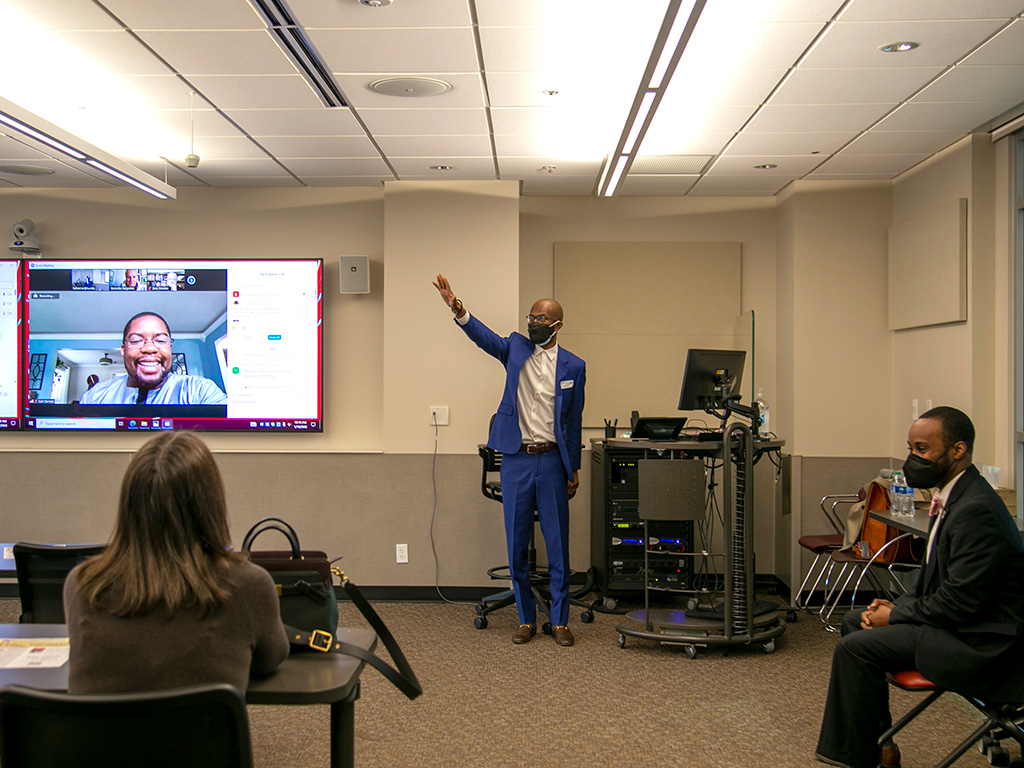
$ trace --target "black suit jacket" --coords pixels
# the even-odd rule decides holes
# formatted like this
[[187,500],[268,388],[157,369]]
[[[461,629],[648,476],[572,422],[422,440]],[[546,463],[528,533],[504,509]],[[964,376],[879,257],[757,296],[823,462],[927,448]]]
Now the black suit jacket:
[[1024,668],[1019,657],[1024,645],[1024,542],[1002,500],[972,464],[958,480],[945,504],[945,510],[929,561],[923,568],[914,591],[898,600],[890,615],[890,624],[911,623],[923,626],[914,659],[919,672],[936,684],[952,690],[997,701],[1024,701]]

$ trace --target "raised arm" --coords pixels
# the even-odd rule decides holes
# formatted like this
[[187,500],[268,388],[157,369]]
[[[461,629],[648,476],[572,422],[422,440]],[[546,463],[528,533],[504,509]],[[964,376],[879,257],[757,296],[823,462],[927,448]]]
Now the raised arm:
[[452,311],[456,318],[461,318],[465,316],[466,312],[461,301],[455,295],[447,278],[441,274],[437,274],[437,281],[432,283],[438,291],[442,299],[445,303]]

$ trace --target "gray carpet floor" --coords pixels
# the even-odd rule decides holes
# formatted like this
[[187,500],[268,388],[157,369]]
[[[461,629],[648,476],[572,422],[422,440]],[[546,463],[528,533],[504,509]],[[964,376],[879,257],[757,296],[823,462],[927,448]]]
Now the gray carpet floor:
[[[767,655],[759,646],[703,649],[691,660],[678,648],[630,637],[624,649],[618,648],[616,625],[630,623],[620,616],[597,614],[592,624],[581,624],[575,608],[569,622],[578,639],[574,648],[557,647],[552,637],[540,634],[525,646],[510,643],[516,614],[509,608],[491,615],[488,629],[474,630],[472,607],[439,603],[380,603],[376,607],[407,654],[423,685],[424,695],[411,702],[374,670],[367,667],[362,676],[362,697],[356,705],[356,765],[362,768],[384,768],[396,765],[517,767],[522,766],[693,766],[699,768],[782,766],[809,768],[820,765],[813,756],[836,635],[825,632],[815,616],[802,615],[776,642],[776,652]],[[256,768],[292,768],[329,764],[328,706],[284,707],[253,706],[249,708]],[[981,721],[973,709],[953,695],[946,695],[899,736],[904,768],[933,766]],[[919,700],[917,695],[893,691],[893,714],[901,714]],[[341,603],[342,625],[366,626],[351,604]],[[18,621],[16,600],[0,600],[0,621]],[[979,752],[973,749],[957,763],[958,767],[989,765]]]

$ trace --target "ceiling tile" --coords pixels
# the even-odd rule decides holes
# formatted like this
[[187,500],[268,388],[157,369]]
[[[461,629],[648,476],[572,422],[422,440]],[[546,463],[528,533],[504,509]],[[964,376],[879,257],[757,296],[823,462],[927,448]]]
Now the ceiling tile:
[[461,110],[439,109],[420,110],[402,109],[360,109],[359,114],[372,134],[392,135],[394,136],[413,135],[488,134],[488,129],[485,116],[480,110]]
[[923,2],[916,0],[856,0],[843,16],[843,21],[915,20],[972,19],[1009,18],[1018,14],[1024,9],[1018,0],[972,0],[968,3],[961,0],[930,0]]
[[295,67],[264,29],[240,31],[227,30],[170,32],[166,31],[142,31],[138,33],[141,39],[160,54],[177,72],[188,77],[195,75],[294,75]]
[[771,103],[777,105],[822,104],[858,104],[887,102],[898,103],[943,72],[943,67],[903,67],[852,69],[811,69],[802,67],[797,69],[773,97]]
[[375,139],[383,152],[390,157],[461,156],[490,157],[492,153],[490,141],[486,135],[442,136],[390,136],[376,135]]
[[367,137],[316,136],[312,137],[283,137],[265,136],[255,139],[278,159],[293,158],[378,158],[379,154]]
[[892,131],[872,130],[860,136],[851,144],[843,150],[843,155],[872,154],[933,154],[942,150],[966,136],[966,131],[929,131],[925,130],[907,131]]
[[225,109],[226,114],[251,136],[364,136],[363,131],[349,109],[341,108],[327,108],[320,106],[310,109]]
[[829,159],[817,170],[824,173],[869,173],[898,175],[927,158],[927,154],[910,155],[898,154],[868,155],[847,155],[842,153]]
[[311,89],[298,74],[294,75],[244,76],[195,76],[188,78],[206,97],[223,110],[264,108],[269,104],[278,109],[312,109],[322,105]]
[[571,176],[557,178],[545,179],[533,177],[521,181],[522,195],[527,196],[590,196],[595,193],[596,185],[594,179],[585,177]]
[[197,108],[194,113],[190,110],[158,110],[153,113],[154,117],[170,132],[179,136],[190,137],[194,133],[195,137],[236,137],[241,135],[238,129],[234,126],[220,114],[210,109],[201,109]]
[[302,176],[302,182],[308,186],[313,187],[380,187],[384,180],[393,180],[392,176],[385,177],[375,176],[326,176],[322,177],[318,176]]
[[[496,174],[493,160],[489,157],[442,157],[406,158],[389,158],[393,167],[401,178],[406,179],[413,177],[427,177],[440,178],[445,175],[472,178],[495,178]],[[430,166],[451,165],[455,173],[435,171]]]
[[[698,144],[700,137],[716,134],[728,134],[727,141],[743,126],[755,110],[754,106],[719,106],[699,115],[695,114],[689,119],[676,119],[671,112],[659,110],[652,122],[643,141],[643,152],[650,154],[683,154],[698,150]],[[717,152],[724,144],[714,141],[710,143],[717,146],[713,151]]]
[[444,73],[474,73],[479,70],[474,36],[471,28],[345,30],[309,30],[310,38],[334,73],[417,73],[437,75]]
[[676,195],[684,195],[695,185],[700,176],[666,175],[646,175],[638,176],[628,175],[622,182],[616,194],[618,196]]
[[866,129],[893,108],[894,104],[867,104],[816,106],[804,105],[791,106],[768,104],[751,122],[746,129],[755,132],[783,132],[797,125],[807,132],[829,132],[860,131]]
[[1013,103],[1024,101],[1024,64],[1011,66],[957,66],[913,98],[912,103],[970,101],[1005,101]]
[[874,128],[884,131],[930,130],[951,131],[970,131],[1013,106],[1012,102],[962,102],[953,104],[923,103],[907,103],[880,122]]
[[340,2],[336,0],[289,0],[289,4],[298,18],[307,29],[322,28],[367,28],[428,27],[471,26],[472,20],[466,0],[431,0],[427,2],[396,2],[389,6],[374,8],[354,2]]
[[120,26],[94,2],[70,2],[66,0],[32,0],[32,3],[11,3],[4,11],[5,36],[28,33],[40,30],[68,31],[105,30],[122,30]]
[[[712,176],[723,175],[743,175],[750,176],[752,170],[757,170],[755,178],[763,176],[782,176],[799,177],[809,172],[822,163],[824,157],[814,156],[768,156],[748,157],[722,156],[707,174]],[[768,169],[754,169],[754,165],[772,164],[778,167]]]
[[775,177],[764,179],[756,179],[746,176],[729,176],[709,177],[705,176],[690,190],[689,195],[771,196],[778,192],[793,180],[787,177]]
[[126,25],[135,30],[240,30],[265,28],[264,23],[248,3],[240,0],[213,2],[209,0],[176,0],[169,2],[130,0],[99,0]]
[[[499,162],[499,167],[503,178],[513,177],[522,178],[560,176],[588,176],[593,180],[600,171],[604,158],[590,161],[579,161],[557,160],[547,157],[504,157]],[[543,166],[555,166],[554,170],[549,172]]]
[[200,168],[189,169],[189,172],[205,180],[216,179],[231,177],[239,177],[247,175],[263,177],[271,177],[287,175],[286,171],[277,163],[273,160],[265,157],[256,159],[224,159],[216,157],[211,157],[201,162]]
[[[951,58],[963,56],[997,30],[1005,22],[998,20],[937,21],[900,22],[848,22],[844,20],[835,25],[805,60],[804,65],[810,68],[906,67],[939,66],[951,63]],[[905,53],[884,53],[879,50],[881,46],[897,41],[911,41],[920,43],[920,47]]]
[[756,133],[744,131],[728,149],[727,156],[801,155],[811,155],[815,153],[826,156],[835,152],[858,135],[857,131],[816,133]]
[[1024,64],[1024,19],[1019,19],[1002,31],[993,39],[965,59],[963,63],[968,66],[989,65],[1019,65]]
[[378,175],[389,178],[393,176],[383,161],[378,157],[373,158],[315,159],[295,159],[281,160],[282,164],[297,176],[310,175],[324,176],[333,175],[350,175],[355,176]]

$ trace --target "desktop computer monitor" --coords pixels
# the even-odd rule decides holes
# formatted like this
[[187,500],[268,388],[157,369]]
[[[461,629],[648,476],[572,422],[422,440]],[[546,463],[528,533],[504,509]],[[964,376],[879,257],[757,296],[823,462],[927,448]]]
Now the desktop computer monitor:
[[686,411],[714,409],[720,407],[725,400],[739,392],[746,352],[742,350],[724,350],[690,349],[687,354],[678,409]]

